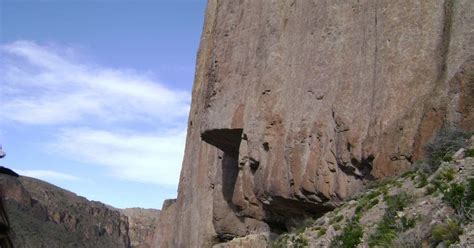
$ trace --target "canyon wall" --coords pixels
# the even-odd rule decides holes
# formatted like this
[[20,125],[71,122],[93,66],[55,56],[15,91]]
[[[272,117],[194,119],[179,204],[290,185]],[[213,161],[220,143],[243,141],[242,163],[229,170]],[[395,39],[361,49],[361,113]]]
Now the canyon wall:
[[85,198],[53,185],[34,178],[20,176],[9,169],[0,166],[0,193],[11,227],[10,235],[13,241],[14,247],[34,248],[41,247],[79,247],[148,248],[155,247],[155,238],[157,231],[157,222],[160,214],[160,210],[136,208],[118,209],[96,201],[90,201]]
[[369,0],[333,1],[209,0],[197,62],[185,153],[177,199],[161,211],[159,233],[155,241],[158,247],[208,247],[239,237],[257,236],[260,243],[288,229],[306,217],[319,215],[336,207],[339,203],[359,190],[369,181],[398,174],[408,169],[414,161],[422,156],[423,146],[442,125],[455,125],[471,131],[474,127],[474,4],[471,0],[416,1]]
[[154,240],[157,230],[158,221],[160,214],[160,210],[153,209],[133,208],[128,208],[124,209],[116,209],[128,217],[129,228],[130,246],[132,248],[150,248],[154,247]]
[[50,248],[77,247],[130,247],[129,228],[128,217],[102,203],[88,200],[73,193],[37,179],[26,177],[15,177],[10,175],[0,174],[0,188],[3,193],[5,207],[11,224],[11,235],[14,247],[35,248],[46,247]]

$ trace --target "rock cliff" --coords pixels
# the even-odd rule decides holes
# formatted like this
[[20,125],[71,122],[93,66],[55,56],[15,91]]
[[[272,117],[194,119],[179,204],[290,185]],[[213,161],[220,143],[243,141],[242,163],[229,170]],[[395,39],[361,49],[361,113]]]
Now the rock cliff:
[[15,177],[8,175],[0,174],[0,186],[4,195],[4,203],[10,222],[14,247],[33,248],[46,247],[50,248],[79,247],[130,247],[128,218],[118,211],[114,210],[100,202],[90,201],[73,193],[37,179],[26,177]]
[[411,167],[412,162],[423,155],[423,147],[441,125],[452,124],[471,131],[474,127],[473,101],[474,95],[474,3],[468,0],[418,1],[367,0],[339,1],[244,1],[229,1],[209,0],[198,57],[188,128],[187,140],[177,199],[161,211],[159,233],[156,240],[158,247],[207,247],[239,237],[278,234],[292,228],[308,216],[320,215],[338,206],[341,202],[361,189],[368,181],[399,174]]
[[[365,193],[359,194],[336,209],[315,220],[309,219],[291,233],[287,233],[282,235],[272,243],[272,247],[280,248],[293,247],[453,247],[474,247],[474,156],[474,143],[472,143],[469,158],[458,152],[450,162],[442,162],[437,170],[431,175],[425,174],[421,168],[411,170],[396,178],[386,179],[373,183]],[[219,247],[242,247],[237,244],[242,238],[238,238]]]
[[117,209],[99,202],[88,200],[73,193],[37,179],[21,176],[6,168],[0,166],[0,190],[9,219],[14,247],[34,248],[43,247],[105,247],[146,248],[154,247],[157,230],[157,222],[161,211],[153,209],[130,208],[126,209]]
[[130,242],[131,248],[150,248],[154,247],[154,239],[157,232],[157,226],[160,213],[160,210],[152,209],[130,208],[119,210],[119,211],[128,217],[129,227],[129,232]]

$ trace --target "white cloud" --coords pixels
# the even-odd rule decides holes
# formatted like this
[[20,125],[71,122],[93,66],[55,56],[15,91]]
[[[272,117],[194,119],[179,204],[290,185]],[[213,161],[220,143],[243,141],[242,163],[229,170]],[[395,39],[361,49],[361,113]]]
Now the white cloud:
[[48,170],[14,170],[21,175],[31,177],[38,178],[44,180],[56,180],[73,181],[77,181],[81,179],[78,177],[64,173]]
[[60,131],[59,138],[52,146],[53,150],[58,151],[67,156],[79,161],[96,164],[108,167],[116,177],[139,182],[172,185],[177,185],[184,149],[184,145],[186,133],[183,131],[169,131],[163,134],[149,134],[145,135],[141,134],[113,133],[108,131],[89,129],[68,129]]
[[[43,46],[31,41],[18,41],[0,46],[0,70],[1,102],[0,120],[12,123],[21,123],[33,133],[45,137],[41,146],[48,146],[49,155],[61,157],[107,168],[113,176],[123,179],[146,183],[163,184],[177,186],[184,148],[186,132],[185,124],[190,102],[190,93],[174,90],[157,81],[148,74],[127,69],[119,70],[98,65],[90,61],[78,60],[78,54],[72,48],[53,46]],[[74,180],[74,176],[46,170],[26,170],[19,173],[44,179],[53,178]],[[46,127],[34,129],[39,125]]]
[[13,43],[1,46],[0,51],[5,61],[0,64],[0,71],[4,76],[0,80],[3,94],[1,118],[27,124],[64,124],[94,118],[99,121],[157,121],[168,123],[182,117],[186,117],[188,113],[190,96],[187,92],[172,90],[148,76],[140,74],[132,70],[118,70],[97,65],[91,62],[77,62],[71,55],[71,49],[61,49],[45,46],[41,46],[31,41],[18,41]]

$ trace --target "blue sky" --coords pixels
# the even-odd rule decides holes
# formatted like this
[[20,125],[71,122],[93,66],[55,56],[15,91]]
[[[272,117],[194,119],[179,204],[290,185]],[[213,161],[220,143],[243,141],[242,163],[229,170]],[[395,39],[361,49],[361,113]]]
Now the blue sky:
[[183,0],[115,1],[111,0],[83,1],[66,0],[60,1],[14,1],[0,0],[0,142],[8,155],[0,163],[22,174],[39,178],[69,190],[93,200],[98,200],[116,207],[133,207],[160,208],[164,199],[175,198],[184,148],[196,56],[203,24],[205,0]]

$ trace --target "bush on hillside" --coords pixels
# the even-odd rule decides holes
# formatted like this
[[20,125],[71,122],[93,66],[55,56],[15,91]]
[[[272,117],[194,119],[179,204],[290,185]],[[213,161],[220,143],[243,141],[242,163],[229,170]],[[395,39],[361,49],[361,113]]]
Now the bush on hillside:
[[452,160],[452,155],[458,150],[463,147],[467,145],[468,133],[467,133],[460,129],[455,127],[445,127],[440,129],[434,138],[425,146],[425,150],[427,157],[427,163],[429,167],[427,172],[431,173],[435,172],[443,161],[448,162]]

